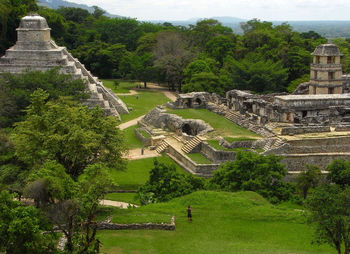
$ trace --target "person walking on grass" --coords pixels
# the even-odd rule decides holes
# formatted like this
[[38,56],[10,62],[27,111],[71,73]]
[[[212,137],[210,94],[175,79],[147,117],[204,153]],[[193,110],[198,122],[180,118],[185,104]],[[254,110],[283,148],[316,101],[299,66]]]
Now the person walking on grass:
[[187,211],[187,215],[188,221],[192,221],[192,209],[190,205],[188,205]]

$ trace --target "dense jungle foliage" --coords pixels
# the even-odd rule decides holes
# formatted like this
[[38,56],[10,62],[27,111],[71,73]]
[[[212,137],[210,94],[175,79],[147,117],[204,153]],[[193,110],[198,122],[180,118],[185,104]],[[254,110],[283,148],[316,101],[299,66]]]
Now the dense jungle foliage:
[[[29,12],[36,12],[45,17],[52,30],[52,36],[58,45],[65,46],[98,77],[103,78],[134,79],[142,81],[146,84],[150,82],[165,83],[172,89],[183,90],[184,92],[197,91],[207,91],[221,94],[234,88],[250,90],[261,93],[286,91],[289,84],[296,80],[304,79],[309,72],[309,66],[311,59],[311,53],[317,45],[328,41],[315,32],[299,33],[294,31],[290,25],[284,24],[274,26],[271,22],[264,22],[257,20],[251,20],[241,25],[244,32],[241,36],[231,29],[212,19],[203,20],[187,27],[175,26],[170,23],[156,24],[141,22],[131,18],[110,18],[103,15],[103,10],[96,8],[92,14],[85,10],[76,8],[62,8],[55,10],[37,6],[35,0],[18,1],[10,0],[0,0],[1,29],[0,40],[0,50],[2,54],[7,48],[15,43],[16,37],[15,29],[18,25],[21,18]],[[350,45],[349,41],[342,39],[336,41],[345,53],[349,51]],[[346,56],[344,60],[345,70],[349,70],[350,62]]]

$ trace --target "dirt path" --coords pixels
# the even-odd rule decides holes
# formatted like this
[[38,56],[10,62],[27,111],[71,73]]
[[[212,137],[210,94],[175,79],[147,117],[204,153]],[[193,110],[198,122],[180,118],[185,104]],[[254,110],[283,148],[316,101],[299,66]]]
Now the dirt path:
[[101,200],[100,203],[100,205],[109,206],[118,207],[123,209],[127,209],[129,206],[138,207],[138,205],[128,203],[124,202],[108,200]]
[[142,119],[145,115],[141,115],[143,116],[140,116],[134,119],[127,122],[123,123],[118,126],[120,130],[122,130],[134,125],[136,125],[138,121]]
[[161,155],[154,150],[151,150],[147,148],[144,148],[144,153],[142,156],[141,152],[141,148],[136,148],[138,149],[129,150],[129,153],[125,158],[129,160],[136,160],[140,159],[156,157],[160,156]]

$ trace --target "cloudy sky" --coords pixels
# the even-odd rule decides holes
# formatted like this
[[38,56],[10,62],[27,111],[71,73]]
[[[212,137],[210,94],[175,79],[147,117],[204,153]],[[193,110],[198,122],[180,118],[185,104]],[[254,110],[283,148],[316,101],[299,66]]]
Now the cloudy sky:
[[207,18],[215,16],[229,16],[247,19],[258,18],[264,20],[350,20],[350,0],[256,0],[69,0],[67,1],[92,5],[96,5],[104,9],[113,14],[136,18],[139,20],[184,20],[192,18]]

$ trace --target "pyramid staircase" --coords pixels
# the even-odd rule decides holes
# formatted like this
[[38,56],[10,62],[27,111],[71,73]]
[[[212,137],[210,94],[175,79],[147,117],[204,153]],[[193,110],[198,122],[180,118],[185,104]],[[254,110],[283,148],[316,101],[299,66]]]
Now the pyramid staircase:
[[169,143],[165,140],[164,140],[160,143],[161,144],[157,146],[156,151],[156,152],[160,154],[166,150],[166,149],[169,145]]
[[194,136],[190,141],[186,142],[184,146],[181,149],[183,152],[188,153],[192,152],[202,141],[198,136]]

